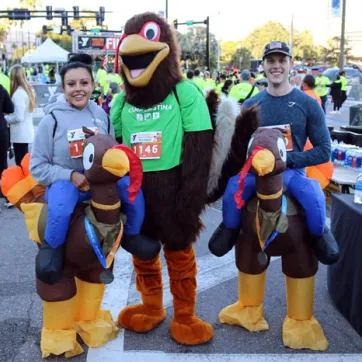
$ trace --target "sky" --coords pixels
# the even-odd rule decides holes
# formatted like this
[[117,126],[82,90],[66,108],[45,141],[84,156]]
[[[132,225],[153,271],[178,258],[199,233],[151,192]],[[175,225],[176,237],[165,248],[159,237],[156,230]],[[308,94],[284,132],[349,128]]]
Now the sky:
[[[271,20],[281,22],[286,28],[290,28],[291,20],[293,15],[295,29],[300,30],[311,29],[316,44],[325,44],[327,37],[340,34],[341,28],[341,20],[330,17],[329,8],[331,0],[256,0],[252,1],[238,0],[168,0],[169,17],[170,21],[177,18],[180,23],[188,20],[201,21],[210,16],[210,29],[216,36],[218,40],[239,40],[244,38],[257,27]],[[144,0],[100,2],[95,0],[41,0],[43,8],[47,5],[72,11],[72,6],[77,5],[81,8],[98,11],[99,5],[104,5],[107,11],[112,11],[111,15],[106,13],[106,22],[111,30],[120,28],[132,15],[145,11],[165,11],[166,0]],[[362,12],[362,0],[348,0],[346,12],[346,32],[362,31],[362,24],[360,16]],[[38,31],[42,25],[46,24],[46,20],[35,19],[29,22],[30,31]],[[1,0],[1,8],[14,7],[15,0]],[[179,31],[186,30],[186,26],[179,27]]]

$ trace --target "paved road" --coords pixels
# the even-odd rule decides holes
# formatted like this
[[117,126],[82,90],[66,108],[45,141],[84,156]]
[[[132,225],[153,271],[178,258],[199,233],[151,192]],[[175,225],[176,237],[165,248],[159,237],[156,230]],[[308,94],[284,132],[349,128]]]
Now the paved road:
[[[219,311],[225,306],[235,301],[237,296],[237,274],[232,253],[222,258],[217,258],[209,254],[207,247],[207,240],[220,221],[219,204],[209,209],[203,216],[207,228],[196,245],[196,252],[198,260],[198,297],[197,314],[214,325],[215,337],[212,343],[196,347],[186,347],[178,345],[169,337],[169,322],[172,315],[172,301],[165,274],[165,301],[168,317],[157,329],[147,334],[139,334],[121,331],[117,340],[100,349],[85,349],[85,353],[71,360],[76,362],[161,361],[250,361],[290,361],[295,357],[301,361],[362,361],[362,340],[335,308],[332,304],[326,288],[326,268],[321,266],[316,278],[315,305],[315,315],[321,322],[330,345],[327,353],[319,354],[292,351],[283,347],[281,339],[281,327],[286,311],[284,280],[278,259],[273,261],[268,271],[265,302],[265,314],[270,326],[270,331],[261,333],[249,333],[243,329],[219,324],[217,317]],[[41,302],[35,291],[34,264],[36,245],[28,240],[22,214],[14,209],[3,209],[3,200],[0,198],[0,231],[0,362],[36,362],[41,361],[39,346],[41,327]],[[115,318],[121,307],[135,302],[140,298],[134,287],[134,278],[129,255],[121,250],[117,256],[117,261],[115,270],[116,280],[107,290],[103,306],[109,308]],[[334,122],[337,126],[348,123],[345,108],[342,116],[328,117],[328,122]],[[53,357],[47,361],[58,361],[62,359]]]

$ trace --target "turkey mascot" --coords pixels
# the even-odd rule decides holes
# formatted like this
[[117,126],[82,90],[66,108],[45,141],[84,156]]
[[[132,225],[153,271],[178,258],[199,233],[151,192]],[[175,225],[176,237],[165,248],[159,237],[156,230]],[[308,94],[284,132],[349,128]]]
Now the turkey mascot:
[[[125,91],[117,97],[111,111],[111,118],[115,127],[117,139],[132,148],[142,161],[144,173],[143,188],[146,205],[146,216],[143,226],[143,233],[160,241],[163,245],[174,303],[174,317],[171,322],[171,335],[177,342],[187,345],[203,344],[213,338],[213,327],[195,316],[196,292],[196,261],[193,245],[202,227],[199,216],[207,201],[207,185],[213,146],[213,134],[209,111],[202,92],[191,82],[182,80],[179,62],[179,49],[171,28],[164,19],[152,13],[143,13],[128,20],[125,26],[123,35],[118,45],[116,61],[116,71],[118,71],[118,58],[120,58],[120,69],[125,85]],[[138,332],[146,332],[153,329],[167,317],[163,302],[162,273],[160,255],[150,260],[143,260],[133,255],[137,289],[141,294],[142,304],[127,307],[120,312],[118,322],[120,326]]]
[[[209,112],[216,107],[212,100],[208,107],[203,94],[195,84],[182,78],[179,61],[180,52],[172,28],[159,16],[153,13],[142,13],[128,20],[118,46],[116,60],[116,72],[120,61],[120,70],[126,89],[116,98],[111,111],[111,119],[114,125],[117,139],[132,148],[142,161],[144,174],[143,185],[146,213],[142,231],[146,235],[162,242],[167,265],[174,305],[174,314],[170,328],[172,337],[179,343],[186,345],[199,345],[213,338],[213,327],[195,316],[197,267],[193,244],[196,240],[203,225],[199,217],[205,206],[222,195],[231,174],[223,172],[223,182],[218,178],[224,163],[219,156],[217,162],[212,161],[213,151],[222,154],[220,147],[215,147],[214,134]],[[118,322],[120,326],[138,332],[146,332],[153,329],[167,317],[163,302],[162,277],[160,255],[150,260],[142,260],[133,255],[137,291],[141,292],[142,304],[128,306],[119,313]],[[234,169],[236,174],[244,162],[249,138],[239,134],[235,145],[239,168]],[[251,134],[254,129],[248,119],[244,117],[246,133]],[[208,179],[214,173],[210,196],[208,196]],[[228,134],[234,135],[236,117]],[[228,170],[232,170],[230,161],[226,161]],[[218,164],[213,172],[212,163]]]

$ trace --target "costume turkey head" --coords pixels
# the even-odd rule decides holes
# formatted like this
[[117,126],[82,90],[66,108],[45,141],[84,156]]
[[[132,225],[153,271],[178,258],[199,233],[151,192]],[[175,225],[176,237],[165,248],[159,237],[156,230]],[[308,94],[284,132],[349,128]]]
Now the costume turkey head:
[[134,200],[141,186],[143,173],[140,159],[134,154],[132,150],[125,145],[121,145],[109,135],[96,134],[83,126],[83,130],[87,138],[84,144],[83,151],[83,166],[85,171],[85,175],[90,184],[102,184],[115,182],[124,176],[129,173],[130,177],[130,185],[128,190],[130,194],[130,201]]
[[[247,159],[241,171],[238,183],[239,185],[239,189],[235,194],[235,200],[239,209],[244,205],[244,201],[241,196],[244,188],[244,181],[246,176],[250,170],[260,177],[266,176],[279,175],[285,170],[287,158],[286,143],[281,131],[277,129],[269,128],[259,128],[252,136],[249,142],[247,155]],[[269,186],[275,186],[271,183],[278,183],[278,180],[274,179],[275,180],[269,180]]]
[[127,21],[124,29],[124,33],[118,44],[115,65],[115,71],[119,72],[119,60],[121,74],[125,84],[126,94],[126,101],[131,104],[141,107],[148,107],[159,103],[164,100],[174,87],[182,78],[179,62],[179,57],[180,51],[175,38],[173,30],[167,22],[161,17],[153,13],[147,12],[142,14],[136,15]]
[[260,176],[279,174],[285,170],[286,166],[287,154],[285,140],[280,130],[268,128],[265,129],[261,128],[256,131],[252,136],[249,143],[248,150],[247,159],[252,158],[251,165],[251,170]]

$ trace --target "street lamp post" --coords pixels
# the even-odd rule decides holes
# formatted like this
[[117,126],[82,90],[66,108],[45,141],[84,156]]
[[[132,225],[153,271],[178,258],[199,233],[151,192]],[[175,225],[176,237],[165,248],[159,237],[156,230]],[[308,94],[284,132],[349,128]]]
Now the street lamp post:
[[345,27],[346,7],[346,1],[348,0],[341,0],[343,1],[342,14],[341,37],[340,46],[340,54],[339,65],[340,71],[343,71],[344,67],[344,63],[345,59],[344,55],[345,41]]
[[165,16],[167,22],[168,20],[168,0],[164,0],[166,1],[165,6]]

